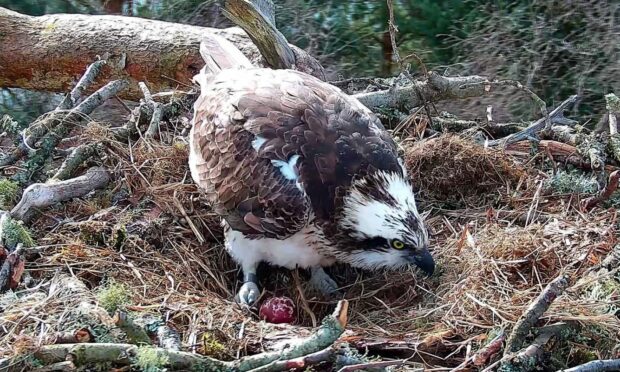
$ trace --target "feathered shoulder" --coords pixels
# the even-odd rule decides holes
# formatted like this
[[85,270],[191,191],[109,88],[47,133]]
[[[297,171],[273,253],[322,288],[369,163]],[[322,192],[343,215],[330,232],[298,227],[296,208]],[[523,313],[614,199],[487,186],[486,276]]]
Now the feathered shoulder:
[[194,125],[190,137],[190,163],[193,177],[205,193],[217,212],[223,215],[231,227],[250,236],[287,237],[299,230],[313,217],[325,221],[330,220],[339,208],[341,194],[355,178],[362,177],[379,169],[401,173],[396,145],[376,116],[357,100],[343,93],[337,88],[309,75],[295,71],[248,68],[222,71],[218,74],[202,76],[202,92],[195,105]]

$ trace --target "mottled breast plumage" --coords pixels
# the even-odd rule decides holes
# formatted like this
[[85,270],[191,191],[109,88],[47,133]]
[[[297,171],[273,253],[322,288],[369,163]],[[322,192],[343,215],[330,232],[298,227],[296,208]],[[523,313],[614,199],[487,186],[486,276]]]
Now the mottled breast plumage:
[[353,180],[379,170],[402,173],[395,144],[378,119],[365,107],[355,99],[344,94],[339,89],[301,72],[289,70],[245,69],[241,70],[225,70],[209,77],[195,106],[194,123],[190,137],[190,164],[194,178],[215,210],[225,218],[230,227],[249,236],[283,239],[297,232],[312,219],[322,222],[330,222],[341,205],[341,197]]

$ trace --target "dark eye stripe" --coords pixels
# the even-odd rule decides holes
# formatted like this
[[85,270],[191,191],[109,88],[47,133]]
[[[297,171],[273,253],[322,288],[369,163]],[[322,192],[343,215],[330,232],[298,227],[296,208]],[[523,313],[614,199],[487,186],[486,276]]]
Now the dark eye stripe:
[[368,238],[357,242],[356,245],[361,249],[368,250],[370,249],[385,248],[388,242],[386,238],[380,237],[374,237],[372,238]]

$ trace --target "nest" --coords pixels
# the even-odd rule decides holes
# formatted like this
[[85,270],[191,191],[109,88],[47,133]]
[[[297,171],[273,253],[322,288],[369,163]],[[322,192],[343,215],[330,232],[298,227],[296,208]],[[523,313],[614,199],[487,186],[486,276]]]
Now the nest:
[[[280,340],[303,335],[334,307],[335,301],[326,299],[306,288],[305,272],[262,267],[258,273],[265,296],[286,295],[295,301],[298,321],[294,326],[276,326],[260,322],[255,314],[242,311],[232,300],[239,284],[238,269],[223,248],[218,217],[205,205],[191,179],[187,165],[187,144],[179,133],[156,143],[141,140],[131,146],[107,140],[105,157],[97,161],[113,170],[117,183],[84,199],[60,205],[40,215],[34,223],[36,238],[42,247],[28,259],[29,287],[3,297],[0,321],[6,325],[0,339],[1,356],[6,357],[32,350],[49,335],[81,324],[80,312],[75,311],[83,301],[100,302],[96,294],[112,280],[125,285],[128,295],[126,310],[163,316],[179,333],[184,348],[226,359],[266,349]],[[408,353],[428,365],[453,368],[463,360],[467,344],[478,349],[497,331],[513,324],[544,285],[564,271],[574,278],[590,275],[615,246],[616,215],[605,210],[585,217],[560,199],[542,199],[532,188],[531,172],[501,152],[488,150],[455,136],[448,135],[415,144],[406,149],[406,165],[430,215],[426,218],[432,234],[432,251],[438,262],[437,275],[423,280],[415,270],[366,272],[339,265],[329,270],[350,302],[350,320],[346,340],[360,347],[376,348],[391,342],[395,350]],[[602,348],[604,342],[616,342],[620,324],[611,305],[620,287],[611,279],[605,289],[593,281],[568,292],[546,313],[543,322],[576,321],[587,326],[580,347],[602,358],[609,357],[612,348]],[[68,272],[85,285],[84,292],[51,291],[62,280],[58,271]],[[108,138],[103,129],[94,124],[87,131],[91,137]],[[495,208],[472,209],[465,206],[483,206],[493,199]],[[452,211],[443,208],[449,201]]]
[[447,134],[416,143],[407,147],[405,153],[405,163],[413,183],[418,188],[422,199],[429,199],[453,208],[489,205],[503,195],[509,194],[528,173],[525,168],[497,150],[484,148],[470,140],[453,134]]

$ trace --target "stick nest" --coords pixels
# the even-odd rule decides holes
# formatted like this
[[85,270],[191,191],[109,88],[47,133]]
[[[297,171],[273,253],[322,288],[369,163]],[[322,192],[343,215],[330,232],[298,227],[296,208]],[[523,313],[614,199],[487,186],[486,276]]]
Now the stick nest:
[[[297,324],[276,326],[260,322],[255,314],[243,311],[231,302],[239,284],[237,268],[223,248],[219,218],[206,206],[191,179],[187,165],[187,143],[178,129],[168,127],[160,141],[115,142],[104,127],[92,122],[84,130],[84,138],[105,142],[105,155],[92,162],[108,167],[114,174],[116,183],[82,200],[75,200],[46,211],[33,222],[35,237],[40,247],[30,253],[27,270],[31,278],[15,292],[5,294],[0,301],[0,344],[1,356],[24,355],[56,332],[84,326],[84,303],[99,309],[97,296],[112,280],[128,289],[128,300],[120,306],[134,315],[149,314],[162,317],[181,334],[183,348],[227,359],[273,347],[284,340],[308,334],[313,322],[331,312],[335,303],[310,291],[305,284],[308,273],[263,267],[258,273],[267,298],[274,294],[292,297],[297,306]],[[453,367],[463,361],[467,344],[478,349],[502,328],[511,327],[542,287],[563,271],[573,278],[589,276],[616,246],[616,213],[605,209],[582,216],[568,197],[542,197],[536,188],[540,181],[532,171],[501,152],[489,150],[450,134],[406,147],[406,164],[425,210],[430,211],[427,221],[432,233],[432,251],[438,262],[437,274],[425,280],[413,269],[394,272],[365,272],[340,265],[329,270],[350,302],[350,320],[346,340],[361,347],[397,341],[397,352],[406,352],[432,366]],[[620,288],[612,276],[601,285],[598,280],[567,291],[544,316],[544,322],[576,321],[588,326],[579,347],[602,358],[609,357],[612,348],[601,348],[603,342],[616,342],[620,324],[614,313],[613,301]],[[78,292],[59,288],[67,285],[67,274],[85,285]]]

